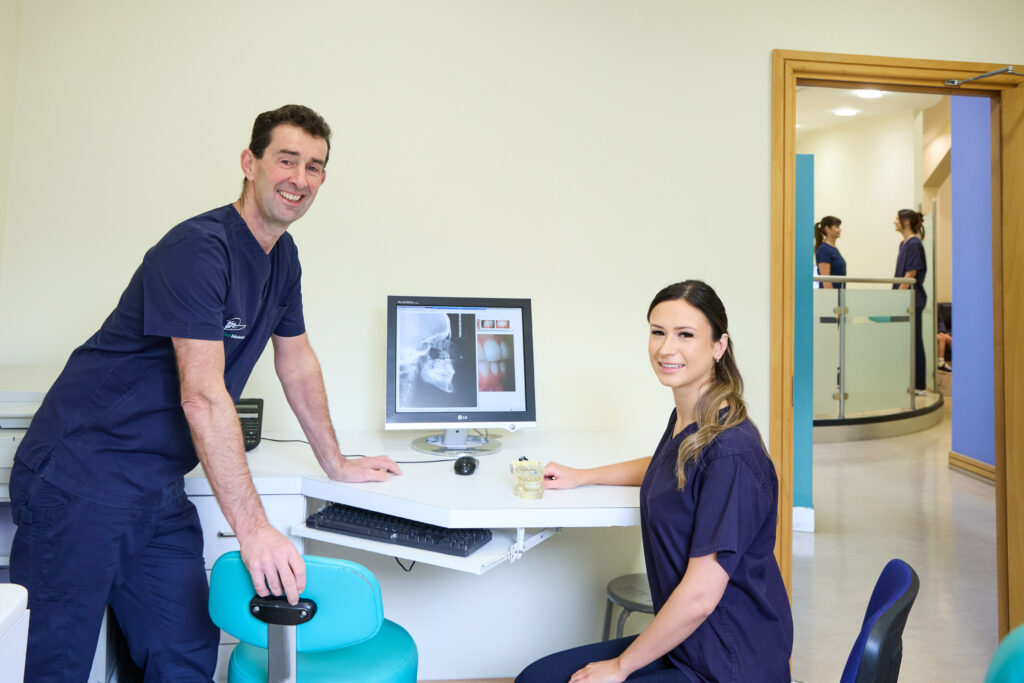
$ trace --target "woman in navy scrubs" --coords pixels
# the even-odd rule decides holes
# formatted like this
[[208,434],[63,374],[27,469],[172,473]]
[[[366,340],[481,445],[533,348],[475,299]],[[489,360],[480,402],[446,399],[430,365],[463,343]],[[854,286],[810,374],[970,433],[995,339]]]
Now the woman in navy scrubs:
[[570,649],[538,660],[521,673],[516,683],[679,682],[722,681],[788,683],[793,630],[789,601],[774,553],[778,498],[778,480],[759,433],[746,414],[741,377],[735,362],[724,307],[712,288],[702,282],[691,280],[668,286],[656,295],[648,310],[650,362],[658,380],[672,391],[675,405],[654,456],[591,469],[576,469],[550,462],[545,468],[546,488],[571,488],[587,484],[640,485],[641,534],[656,618],[639,635]]
[[[815,256],[819,275],[846,276],[846,263],[836,245],[837,241],[841,234],[841,220],[834,216],[825,216],[814,226],[815,238]],[[844,283],[821,282],[822,288],[842,288]]]
[[[915,292],[915,389],[918,394],[924,394],[926,386],[925,353],[922,331],[922,314],[927,301],[927,295],[924,289],[925,276],[927,272],[926,254],[922,241],[925,235],[925,229],[923,223],[923,214],[909,209],[898,210],[894,223],[896,231],[903,237],[899,248],[894,277],[914,278],[916,283],[912,286]],[[908,289],[912,285],[906,284],[894,284],[892,289]]]

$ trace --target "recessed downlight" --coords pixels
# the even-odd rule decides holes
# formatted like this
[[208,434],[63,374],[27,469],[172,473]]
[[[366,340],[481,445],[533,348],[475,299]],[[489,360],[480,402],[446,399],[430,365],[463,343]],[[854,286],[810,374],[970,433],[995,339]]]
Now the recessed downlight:
[[854,90],[853,92],[856,96],[863,99],[877,99],[882,97],[884,93],[882,91],[873,89]]
[[861,110],[845,107],[832,110],[832,113],[837,116],[844,117],[851,117],[857,115]]

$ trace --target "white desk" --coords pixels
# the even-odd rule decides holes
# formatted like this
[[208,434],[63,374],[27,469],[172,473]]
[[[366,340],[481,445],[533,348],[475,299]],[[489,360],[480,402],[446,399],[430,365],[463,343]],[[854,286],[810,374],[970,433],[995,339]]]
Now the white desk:
[[[590,467],[651,454],[657,435],[612,433],[550,433],[528,431],[506,436],[501,452],[482,456],[474,475],[456,476],[450,462],[425,462],[436,458],[410,450],[411,432],[340,434],[346,453],[387,454],[399,462],[404,474],[381,483],[347,484],[327,481],[306,444],[264,442],[248,455],[254,481],[274,527],[291,532],[298,547],[309,554],[332,555],[360,562],[376,574],[382,585],[386,615],[410,631],[420,648],[420,679],[510,677],[535,658],[561,648],[598,640],[602,624],[605,586],[612,577],[643,569],[638,530],[638,487],[583,487],[569,491],[547,491],[540,501],[525,501],[514,496],[509,464],[522,456],[543,461],[555,460],[571,466]],[[493,557],[478,558],[488,547],[464,559],[304,528],[305,500],[340,502],[448,527],[485,527],[497,530]],[[200,468],[186,476],[186,490],[202,513],[208,565],[233,544],[222,518],[212,520],[202,512],[215,502]],[[517,529],[540,529],[541,541],[560,529],[566,530],[550,542],[519,555],[512,546],[532,536],[517,537]],[[391,557],[418,561],[412,572],[404,572]]]

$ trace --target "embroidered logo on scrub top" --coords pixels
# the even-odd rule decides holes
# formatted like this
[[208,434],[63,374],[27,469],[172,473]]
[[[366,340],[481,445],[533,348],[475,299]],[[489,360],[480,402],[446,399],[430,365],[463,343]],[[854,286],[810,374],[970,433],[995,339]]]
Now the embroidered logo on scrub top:
[[237,334],[246,328],[247,326],[241,322],[241,318],[235,317],[227,321],[224,326],[224,337],[239,340],[245,339],[245,335]]

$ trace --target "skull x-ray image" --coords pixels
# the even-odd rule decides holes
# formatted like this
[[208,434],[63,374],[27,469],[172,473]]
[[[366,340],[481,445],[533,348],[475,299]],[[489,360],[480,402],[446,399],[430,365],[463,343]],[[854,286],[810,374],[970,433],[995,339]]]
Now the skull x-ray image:
[[475,315],[461,314],[429,311],[406,311],[399,320],[397,357],[399,374],[398,391],[398,408],[459,408],[476,406],[476,374]]

